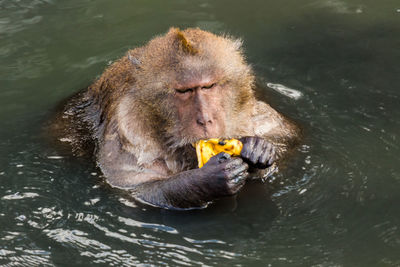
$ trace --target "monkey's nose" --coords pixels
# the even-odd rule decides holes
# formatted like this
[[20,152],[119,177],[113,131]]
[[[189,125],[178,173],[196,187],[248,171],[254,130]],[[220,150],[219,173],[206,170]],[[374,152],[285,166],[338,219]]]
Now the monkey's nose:
[[206,126],[207,125],[212,124],[212,120],[208,119],[209,120],[202,118],[198,118],[196,121],[198,125],[202,126]]

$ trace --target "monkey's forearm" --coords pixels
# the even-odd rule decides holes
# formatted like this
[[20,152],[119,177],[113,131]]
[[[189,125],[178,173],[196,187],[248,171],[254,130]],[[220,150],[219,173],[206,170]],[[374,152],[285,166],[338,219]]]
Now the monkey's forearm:
[[211,201],[214,197],[207,187],[205,183],[207,179],[199,169],[195,169],[180,173],[165,179],[146,182],[138,185],[133,190],[133,196],[140,201],[156,206],[171,209],[184,209],[205,207],[209,201]]

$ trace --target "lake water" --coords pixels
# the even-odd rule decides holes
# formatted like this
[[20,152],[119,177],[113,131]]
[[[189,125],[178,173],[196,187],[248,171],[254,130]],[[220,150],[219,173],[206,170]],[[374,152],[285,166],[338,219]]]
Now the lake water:
[[[0,265],[9,266],[153,266],[198,266],[400,266],[400,2],[396,0],[379,1],[365,0],[257,0],[246,2],[236,0],[160,1],[18,0],[14,1],[1,0],[0,5]],[[281,171],[265,183],[249,183],[236,198],[220,201],[206,210],[187,212],[173,212],[136,205],[121,192],[104,185],[99,171],[90,159],[74,158],[46,141],[43,126],[61,100],[91,83],[109,63],[123,55],[127,49],[146,43],[152,36],[166,32],[170,26],[197,27],[219,33],[226,33],[243,38],[247,58],[258,75],[258,96],[301,125],[305,134],[302,144]]]

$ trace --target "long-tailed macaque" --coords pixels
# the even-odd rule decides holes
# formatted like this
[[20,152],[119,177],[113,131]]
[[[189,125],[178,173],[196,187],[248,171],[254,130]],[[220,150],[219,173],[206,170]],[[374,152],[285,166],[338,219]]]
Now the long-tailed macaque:
[[[98,165],[111,186],[130,190],[137,200],[155,206],[171,209],[203,207],[215,199],[236,194],[250,177],[248,172],[256,172],[260,178],[276,160],[280,159],[298,137],[298,128],[268,105],[255,99],[253,91],[255,77],[250,66],[246,63],[241,50],[241,41],[225,36],[220,36],[198,29],[180,30],[172,27],[165,35],[156,37],[144,46],[132,50],[105,70],[101,77],[85,90],[76,95],[69,101],[57,122],[64,130],[64,137],[59,140],[70,141],[77,149],[90,139],[96,143],[95,151]],[[197,168],[196,152],[192,144],[199,140],[210,138],[235,138],[242,141],[243,147],[240,157],[232,157],[224,152],[213,157],[201,168]],[[89,135],[82,134],[86,128]]]

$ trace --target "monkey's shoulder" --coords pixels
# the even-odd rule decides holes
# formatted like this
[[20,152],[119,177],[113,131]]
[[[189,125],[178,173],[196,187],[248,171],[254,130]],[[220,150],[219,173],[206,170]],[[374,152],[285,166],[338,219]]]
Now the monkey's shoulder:
[[89,155],[94,151],[95,141],[93,140],[92,127],[87,115],[87,110],[91,104],[91,100],[85,96],[86,92],[86,88],[74,94],[59,104],[55,109],[50,119],[45,126],[45,131],[49,137],[49,140],[54,142],[62,151],[71,151],[73,155],[80,156]]

